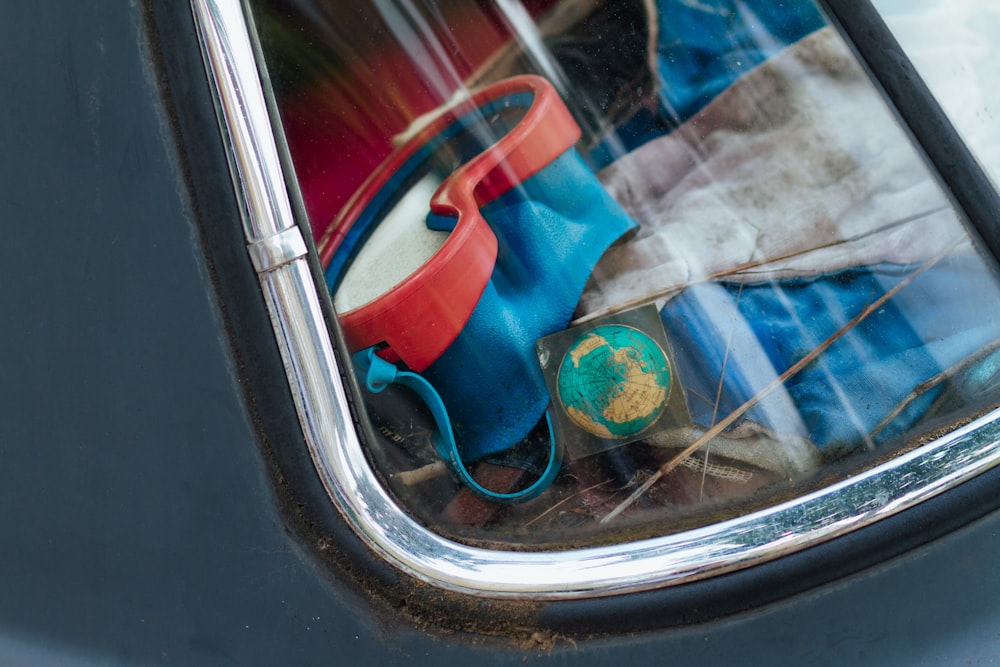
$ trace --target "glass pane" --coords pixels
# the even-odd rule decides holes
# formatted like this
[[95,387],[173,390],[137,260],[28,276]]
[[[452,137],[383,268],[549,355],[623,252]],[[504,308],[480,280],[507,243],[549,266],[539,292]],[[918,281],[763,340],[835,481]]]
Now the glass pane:
[[705,525],[803,495],[912,449],[996,406],[1000,337],[996,267],[971,240],[963,221],[839,36],[812,2],[658,0],[654,2],[467,0],[255,0],[251,4],[295,167],[362,394],[371,463],[400,504],[417,520],[450,538],[503,548],[557,548],[624,541]]
[[1000,55],[1000,5],[974,0],[873,0],[873,4],[879,11],[921,76],[995,184],[1000,182],[1000,133],[995,119],[1000,112],[1000,69],[996,66]]

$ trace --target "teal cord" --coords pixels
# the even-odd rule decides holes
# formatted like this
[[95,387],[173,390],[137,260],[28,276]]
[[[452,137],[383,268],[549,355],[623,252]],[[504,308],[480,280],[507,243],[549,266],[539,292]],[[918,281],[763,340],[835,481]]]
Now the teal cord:
[[361,372],[366,388],[374,393],[380,392],[393,383],[406,387],[417,394],[430,410],[438,429],[433,438],[434,447],[439,456],[450,464],[451,468],[463,483],[479,496],[489,501],[504,504],[511,504],[525,501],[537,496],[549,486],[558,474],[561,464],[561,449],[556,440],[549,414],[545,415],[551,445],[548,463],[541,476],[527,488],[513,493],[498,493],[485,488],[473,479],[460,456],[447,410],[437,392],[429,382],[418,374],[400,370],[393,364],[375,355],[375,348],[370,347],[355,354],[354,359]]

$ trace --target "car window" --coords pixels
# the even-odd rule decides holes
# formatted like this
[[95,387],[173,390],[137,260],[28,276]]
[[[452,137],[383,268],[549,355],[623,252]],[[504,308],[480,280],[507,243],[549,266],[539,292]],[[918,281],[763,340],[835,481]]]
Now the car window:
[[[560,1],[394,2],[252,0],[247,7],[266,75],[343,340],[339,359],[357,390],[358,430],[313,445],[313,458],[346,515],[359,518],[371,542],[430,580],[421,556],[379,526],[383,509],[394,517],[390,524],[430,546],[441,567],[501,569],[512,562],[578,563],[596,555],[635,562],[628,587],[655,586],[676,576],[667,563],[688,535],[708,536],[728,555],[706,549],[685,576],[735,568],[755,549],[769,557],[841,533],[946,488],[953,468],[928,473],[930,453],[984,439],[999,397],[1000,317],[988,304],[1000,300],[996,267],[843,38],[813,2]],[[554,592],[614,589],[612,574],[580,584],[514,580],[451,585]],[[734,547],[725,530],[760,535]]]

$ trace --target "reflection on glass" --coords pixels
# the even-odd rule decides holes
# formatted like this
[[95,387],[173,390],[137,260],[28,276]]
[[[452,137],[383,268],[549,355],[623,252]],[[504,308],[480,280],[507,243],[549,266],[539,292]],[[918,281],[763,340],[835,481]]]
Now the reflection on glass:
[[625,540],[703,525],[801,495],[912,448],[997,404],[1000,328],[993,260],[981,257],[952,206],[838,35],[811,2],[639,0],[629,2],[553,0],[484,2],[259,0],[251,3],[310,217],[359,381],[371,428],[370,457],[388,488],[416,519],[455,539],[550,548]]
[[879,11],[921,76],[995,184],[1000,182],[1000,135],[996,120],[1000,110],[1000,70],[997,66],[1000,52],[1000,5],[972,0],[874,0],[873,4]]

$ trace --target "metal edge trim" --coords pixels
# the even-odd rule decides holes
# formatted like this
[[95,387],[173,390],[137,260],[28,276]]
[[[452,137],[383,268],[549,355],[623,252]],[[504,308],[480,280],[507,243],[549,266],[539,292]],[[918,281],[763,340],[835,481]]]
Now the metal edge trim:
[[258,274],[273,270],[307,255],[306,243],[298,227],[291,227],[272,236],[252,242],[247,246],[254,268]]
[[[413,577],[444,589],[481,597],[567,599],[623,594],[683,583],[763,563],[877,522],[948,490],[1000,463],[1000,409],[902,456],[819,491],[755,513],[683,533],[618,545],[561,551],[517,552],[482,549],[453,542],[416,523],[387,495],[370,467],[350,418],[349,405],[318,295],[305,259],[300,257],[259,275],[309,451],[322,482],[341,515],[371,549]],[[219,98],[220,123],[237,156],[233,163],[240,172],[234,182],[245,207],[247,244],[274,235],[259,232],[268,226],[279,230],[294,225],[279,163],[268,159],[253,160],[257,151],[277,155],[240,0],[191,0],[207,67]],[[232,103],[232,99],[259,100],[259,107]]]

